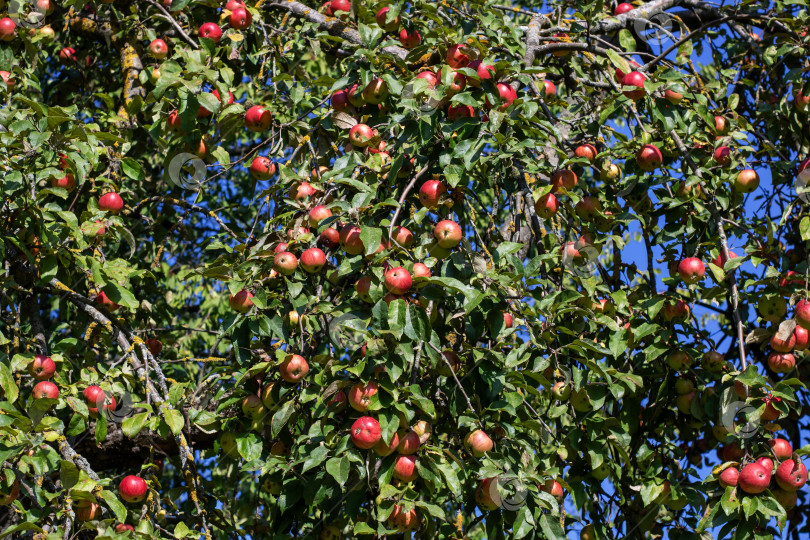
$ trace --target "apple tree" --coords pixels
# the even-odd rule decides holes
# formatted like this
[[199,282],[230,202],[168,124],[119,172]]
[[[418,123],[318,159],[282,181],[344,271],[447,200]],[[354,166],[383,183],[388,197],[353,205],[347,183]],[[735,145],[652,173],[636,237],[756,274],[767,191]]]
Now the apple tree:
[[0,0],[0,489],[0,537],[27,539],[489,538],[803,538],[808,534],[807,445],[808,268],[810,152],[810,16],[805,2],[708,3],[691,0],[541,2],[344,0]]

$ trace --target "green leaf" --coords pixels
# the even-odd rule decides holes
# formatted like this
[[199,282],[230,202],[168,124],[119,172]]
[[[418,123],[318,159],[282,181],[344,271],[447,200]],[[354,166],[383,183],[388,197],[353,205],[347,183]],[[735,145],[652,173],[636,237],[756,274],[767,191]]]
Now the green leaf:
[[[627,52],[634,52],[636,49],[636,41],[632,34],[629,30],[622,28],[619,33],[619,42],[623,49]],[[629,71],[621,70],[625,73]]]
[[129,438],[135,438],[143,428],[149,416],[149,413],[143,412],[124,419],[121,425],[123,433]]
[[284,404],[273,416],[271,420],[271,436],[276,437],[295,411],[294,406],[294,402],[291,400],[284,403]]
[[113,512],[118,520],[121,522],[126,522],[127,512],[126,508],[114,493],[108,490],[101,490],[100,495],[107,505]]
[[361,228],[360,238],[365,248],[365,255],[370,255],[375,253],[379,247],[382,239],[382,230],[378,228],[365,226]]
[[169,408],[163,410],[163,417],[170,429],[174,435],[178,435],[184,427],[184,420],[183,416],[181,412],[175,409],[167,409]]
[[126,156],[121,162],[121,167],[125,175],[133,180],[142,181],[145,179],[145,174],[140,164],[132,158]]
[[345,455],[341,457],[334,457],[328,460],[325,465],[326,470],[342,487],[347,482],[349,475],[349,465],[350,467],[348,456]]
[[118,304],[132,309],[136,309],[139,307],[139,303],[131,291],[111,281],[109,281],[103,286],[103,290],[110,300]]
[[0,363],[0,386],[4,392],[4,399],[12,403],[15,402],[19,394],[19,390],[14,380],[14,378],[8,366],[4,363]]

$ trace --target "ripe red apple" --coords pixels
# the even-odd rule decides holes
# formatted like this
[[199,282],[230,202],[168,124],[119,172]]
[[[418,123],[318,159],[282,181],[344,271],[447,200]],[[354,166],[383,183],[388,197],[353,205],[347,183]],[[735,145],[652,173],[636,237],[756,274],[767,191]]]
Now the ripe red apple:
[[360,412],[363,412],[367,410],[370,404],[371,397],[377,393],[378,389],[377,383],[373,381],[370,381],[364,384],[359,382],[353,385],[349,392],[348,397],[349,405],[354,409]]
[[116,215],[123,207],[123,200],[119,194],[115,192],[108,192],[100,197],[98,201],[98,208],[103,211],[108,211]]
[[132,525],[119,523],[115,527],[115,529],[114,529],[116,533],[125,533],[128,531],[135,531],[135,529]]
[[104,291],[101,291],[96,298],[96,303],[100,304],[110,311],[113,312],[120,308],[120,305],[114,302],[108,297]]
[[431,278],[431,271],[429,267],[422,263],[414,263],[413,270],[412,274],[414,278]]
[[622,85],[626,87],[631,86],[637,88],[634,90],[626,90],[622,93],[631,100],[636,101],[642,98],[646,95],[646,91],[644,87],[644,84],[647,78],[643,73],[636,71],[632,71],[622,78]]
[[465,446],[472,452],[474,456],[478,458],[482,457],[493,448],[493,440],[482,430],[478,429],[468,434],[464,441]]
[[788,340],[782,340],[778,338],[777,334],[773,335],[770,341],[770,346],[775,351],[779,353],[787,353],[791,352],[794,348],[796,343],[796,336],[792,333]]
[[640,168],[645,171],[652,171],[659,167],[662,163],[663,158],[661,152],[655,145],[647,144],[640,148],[636,156],[636,161],[639,167]]
[[[614,78],[618,84],[622,84],[623,79],[627,74],[617,67],[614,72]],[[629,60],[628,63],[631,68],[640,68],[639,64],[633,60]]]
[[396,226],[392,232],[392,239],[396,241],[400,245],[405,248],[411,247],[413,245],[414,239],[413,233],[408,229],[404,227],[400,226]]
[[83,392],[83,396],[91,414],[97,414],[99,408],[104,406],[107,401],[105,391],[97,385],[90,385]]
[[456,106],[450,105],[448,108],[447,116],[450,121],[456,121],[462,118],[475,118],[475,111],[473,107],[468,105],[460,105]]
[[273,269],[277,271],[279,274],[286,275],[292,275],[296,270],[298,266],[298,260],[296,256],[290,252],[284,251],[286,252],[281,252],[275,255],[274,260]]
[[[229,98],[227,104],[223,103],[222,97],[216,89],[211,90],[211,92],[220,103],[220,110],[234,103],[234,97],[232,92],[228,91]],[[211,116],[214,113],[201,105],[199,108],[197,115],[198,118],[206,118]]]
[[395,432],[392,437],[390,443],[386,444],[382,438],[372,449],[379,455],[384,457],[392,454],[396,451],[399,444],[399,435]]
[[399,32],[399,40],[402,46],[406,49],[412,49],[418,46],[421,42],[421,36],[419,32],[414,29],[409,31],[408,29],[404,28]]
[[128,475],[122,479],[119,485],[119,494],[124,501],[131,503],[137,503],[142,501],[146,498],[147,490],[147,484],[142,478],[132,475]]
[[551,495],[561,502],[564,497],[564,492],[562,487],[560,483],[552,478],[550,478],[545,481],[543,485],[538,485],[538,488],[542,491]]
[[352,255],[356,255],[365,252],[365,246],[360,238],[361,228],[355,225],[350,225],[346,224],[341,230],[339,234],[340,245],[347,254]]
[[445,186],[438,180],[427,180],[421,187],[419,193],[419,199],[422,205],[428,208],[435,208],[437,207],[442,194],[446,192]]
[[426,81],[429,87],[435,87],[438,83],[438,78],[434,72],[430,69],[426,69],[419,72],[416,76],[417,79],[421,79]]
[[619,3],[614,10],[614,15],[617,16],[626,13],[636,8],[631,3]]
[[253,159],[249,168],[249,171],[252,177],[259,180],[266,180],[272,177],[276,171],[276,165],[271,159],[265,156],[258,156]]
[[296,383],[305,377],[309,371],[309,366],[307,362],[302,356],[289,353],[279,367],[279,371],[282,379],[287,382],[292,383]]
[[466,77],[463,73],[454,70],[450,76],[450,82],[445,88],[446,95],[450,96],[454,96],[462,91],[466,88]]
[[576,186],[578,182],[577,175],[572,171],[568,169],[560,169],[551,174],[550,181],[552,188],[552,192],[556,192],[562,189],[570,191]]
[[[724,256],[722,250],[721,250],[717,257],[711,263],[722,269],[726,261]],[[729,259],[733,259],[737,257],[737,254],[729,250]]]
[[743,193],[750,193],[754,191],[758,188],[760,180],[758,174],[753,169],[744,169],[738,173],[734,182],[734,190]]
[[794,331],[793,335],[796,341],[794,349],[797,351],[803,351],[807,349],[810,342],[810,332],[806,329],[802,327],[797,325]]
[[719,484],[724,488],[731,486],[737,487],[738,483],[740,474],[738,469],[735,467],[728,467],[721,472],[718,478]]
[[715,121],[715,131],[716,135],[720,136],[728,134],[730,130],[730,123],[726,119],[726,118],[722,116],[717,115],[714,117]]
[[51,182],[51,186],[55,188],[61,188],[66,190],[70,192],[74,189],[75,185],[75,179],[72,173],[66,173],[64,177],[58,178],[53,178]]
[[762,399],[765,404],[765,408],[761,416],[761,419],[770,422],[775,420],[779,418],[782,413],[775,406],[774,408],[774,403],[778,403],[781,402],[781,398],[769,394],[769,395],[763,398]]
[[241,290],[235,295],[231,295],[229,298],[229,304],[232,309],[240,313],[247,313],[253,307],[253,303],[251,299],[254,295],[252,293],[246,290]]
[[401,17],[402,16],[398,15],[389,21],[388,16],[390,9],[389,7],[384,7],[378,11],[376,15],[376,22],[381,28],[387,32],[395,32],[399,27],[401,23]]
[[544,219],[548,219],[552,217],[557,213],[558,205],[556,196],[552,193],[548,193],[539,198],[534,207],[536,215]]
[[766,456],[762,456],[755,461],[759,464],[767,471],[771,474],[773,474],[774,464],[773,460]]
[[335,229],[330,227],[323,230],[319,236],[318,243],[323,247],[327,249],[334,249],[340,245],[340,237],[339,232]]
[[513,317],[511,313],[505,312],[503,313],[504,323],[504,327],[507,329],[512,328],[513,324]]
[[353,424],[351,430],[351,437],[352,441],[358,448],[365,449],[372,449],[381,439],[381,429],[378,421],[372,417],[364,416],[357,419]]
[[787,440],[783,439],[770,439],[768,442],[768,446],[770,446],[774,456],[777,459],[781,461],[790,458],[793,454],[793,448]]
[[714,150],[713,156],[715,161],[722,166],[728,166],[731,162],[731,149],[726,146],[720,146]]
[[680,103],[684,97],[682,93],[676,91],[671,89],[667,89],[664,93],[664,98],[671,103],[676,105]]
[[308,218],[310,226],[314,228],[318,226],[318,225],[322,220],[332,216],[333,215],[330,209],[323,205],[319,205],[312,208],[309,213]]
[[745,492],[751,494],[756,494],[764,492],[767,488],[770,482],[771,474],[767,469],[757,462],[745,465],[742,469],[739,476],[738,481],[740,488]]
[[591,221],[599,217],[602,211],[602,206],[598,198],[587,195],[578,202],[575,207],[575,213],[582,221]]
[[454,69],[462,68],[468,66],[470,59],[462,50],[463,45],[456,44],[449,47],[446,57],[446,63]]
[[34,386],[32,391],[32,395],[33,399],[48,398],[53,399],[57,399],[59,396],[59,391],[57,386],[53,383],[49,381],[41,381]]
[[478,80],[473,78],[468,80],[468,85],[475,87],[480,87],[481,83],[480,81],[492,79],[495,74],[495,69],[493,65],[485,64],[480,60],[474,60],[467,65],[468,68],[474,70],[478,76]]
[[351,12],[351,0],[331,0],[330,6],[332,12],[335,16],[340,17],[340,12],[349,13]]
[[245,115],[245,125],[247,129],[253,132],[259,132],[266,131],[270,126],[272,122],[272,113],[262,106],[254,105],[248,109]]
[[434,236],[436,239],[439,246],[445,249],[452,249],[460,243],[462,238],[462,231],[460,226],[456,222],[449,220],[442,220],[434,227]]
[[306,272],[313,273],[319,272],[327,262],[324,252],[318,248],[314,247],[306,250],[302,253],[301,260],[301,266]]
[[0,78],[2,78],[7,87],[9,91],[13,90],[16,83],[16,79],[14,79],[12,75],[8,71],[4,71],[0,70]]
[[171,132],[183,135],[184,131],[181,124],[181,119],[179,115],[179,112],[175,110],[170,113],[167,118],[167,129]]
[[243,30],[249,28],[252,22],[252,15],[245,7],[239,7],[232,10],[229,20],[231,27],[238,30]]
[[244,8],[245,4],[243,0],[228,0],[225,4],[224,9],[225,9],[232,12],[233,11],[238,8]]
[[804,300],[805,299],[798,301],[795,307],[795,317],[798,325],[807,330],[810,330],[810,301]]
[[371,127],[365,124],[356,124],[349,130],[349,141],[354,147],[361,148],[368,146],[375,135]]
[[406,532],[414,530],[419,527],[420,520],[415,508],[406,511],[403,507],[396,503],[392,512],[389,516],[388,521],[389,526],[396,529],[400,532]]
[[505,111],[517,98],[517,93],[511,85],[504,83],[498,83],[496,86],[501,100],[501,104],[498,109],[501,111]]
[[419,435],[411,429],[402,433],[398,436],[399,440],[397,447],[397,452],[401,455],[410,455],[417,452],[421,444]]
[[326,404],[326,406],[334,410],[335,412],[339,412],[345,409],[347,402],[347,396],[342,390],[338,390],[333,396]]
[[595,159],[598,153],[598,152],[595,146],[589,143],[587,143],[578,146],[575,150],[574,153],[576,157],[581,157],[586,159],[592,163]]
[[475,496],[476,504],[483,510],[490,511],[495,510],[502,505],[502,500],[497,488],[498,480],[497,478],[489,478],[482,480],[481,485],[476,489]]
[[10,41],[14,39],[16,32],[16,24],[14,20],[8,17],[3,17],[0,21],[0,40],[5,41]]
[[56,368],[55,362],[50,357],[42,355],[36,355],[33,361],[28,366],[28,371],[31,376],[38,380],[42,381],[50,379],[55,372]]
[[[63,64],[67,64],[76,62],[76,50],[71,47],[65,47],[60,50],[59,56],[60,60]],[[2,21],[0,21],[0,26],[2,25]]]
[[384,101],[388,96],[389,93],[387,83],[381,78],[375,78],[370,81],[362,91],[362,98],[368,103],[374,105],[378,105]]
[[541,90],[544,96],[557,96],[557,90],[556,86],[552,81],[548,80],[544,80],[543,84],[543,88]]
[[792,459],[787,459],[779,465],[776,471],[776,481],[780,488],[789,492],[794,492],[804,486],[807,481],[807,471],[805,465],[801,462],[796,462]]
[[396,267],[388,270],[385,274],[384,279],[384,283],[387,289],[392,293],[398,295],[406,294],[410,289],[412,285],[412,278],[409,272],[404,267]]
[[697,283],[703,279],[705,274],[705,267],[702,261],[695,257],[688,257],[681,261],[678,266],[678,273],[683,281],[687,284],[693,284]]
[[198,33],[198,37],[210,39],[215,43],[218,43],[222,36],[222,31],[220,27],[216,24],[212,22],[202,24],[199,28]]
[[393,476],[398,479],[406,483],[414,481],[418,476],[416,465],[417,458],[413,455],[400,455],[395,460]]
[[689,317],[690,311],[689,305],[680,299],[676,299],[674,302],[670,301],[666,303],[662,311],[665,320],[669,322],[685,320]]
[[168,54],[168,47],[166,43],[163,39],[158,38],[152,41],[149,46],[149,49],[152,56],[159,60],[165,59]]
[[351,105],[350,105],[348,97],[348,91],[344,89],[343,90],[339,90],[333,93],[330,100],[330,103],[333,109],[337,111],[345,111],[349,109]]

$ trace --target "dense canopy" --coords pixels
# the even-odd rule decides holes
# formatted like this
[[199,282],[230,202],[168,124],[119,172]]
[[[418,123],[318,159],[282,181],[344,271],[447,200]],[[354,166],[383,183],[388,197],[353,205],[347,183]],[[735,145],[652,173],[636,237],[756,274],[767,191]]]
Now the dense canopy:
[[350,538],[799,539],[808,536],[807,452],[809,292],[810,14],[805,2],[565,1],[554,2],[311,0],[0,0],[0,536],[26,540]]

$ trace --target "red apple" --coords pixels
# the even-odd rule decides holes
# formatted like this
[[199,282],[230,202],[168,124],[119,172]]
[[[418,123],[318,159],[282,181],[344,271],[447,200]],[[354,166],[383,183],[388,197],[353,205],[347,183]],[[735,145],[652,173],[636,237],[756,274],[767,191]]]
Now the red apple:
[[569,191],[573,189],[578,183],[577,175],[572,171],[568,169],[560,169],[551,174],[550,181],[552,188],[552,192],[556,192],[562,189]]
[[645,171],[653,171],[661,165],[663,159],[660,150],[655,145],[647,144],[640,148],[636,156],[636,161],[639,167],[640,168]]
[[794,349],[797,351],[803,351],[807,349],[810,341],[810,332],[806,329],[802,327],[797,325],[794,331],[793,335],[796,341]]
[[556,498],[558,501],[562,501],[564,497],[563,489],[560,483],[552,478],[547,479],[543,485],[538,485],[538,487],[541,491],[549,494]]
[[368,103],[374,105],[378,105],[384,101],[388,96],[389,93],[387,83],[381,78],[375,78],[370,81],[362,91],[362,98]]
[[493,448],[493,440],[482,430],[478,429],[468,434],[464,441],[465,446],[470,450],[475,457],[480,458]]
[[[726,260],[721,250],[717,257],[711,263],[723,269]],[[729,259],[733,259],[737,257],[737,254],[729,250]]]
[[681,261],[678,266],[678,273],[683,281],[688,284],[693,284],[697,283],[703,279],[705,274],[705,266],[701,260],[695,257],[688,257]]
[[535,204],[535,211],[538,216],[544,219],[548,219],[552,217],[557,213],[558,205],[556,196],[552,193],[547,193],[540,198]]
[[724,488],[731,486],[737,487],[738,483],[740,474],[738,469],[735,467],[728,467],[721,472],[718,478],[719,484]]
[[417,452],[421,444],[419,435],[412,430],[408,430],[406,433],[402,433],[399,437],[399,442],[397,446],[397,452],[401,455],[410,455]]
[[75,179],[72,173],[66,173],[64,177],[60,178],[53,178],[51,182],[51,186],[55,188],[63,188],[69,192],[73,190],[75,186]]
[[429,69],[424,70],[419,72],[416,76],[416,78],[425,80],[430,87],[435,87],[438,83],[438,78],[434,72]]
[[101,507],[96,503],[91,503],[86,506],[76,508],[75,516],[77,521],[83,522],[90,521],[98,520],[101,516]]
[[245,125],[247,129],[253,132],[259,132],[266,131],[270,126],[272,122],[272,113],[262,106],[254,105],[248,109],[245,115]]
[[449,220],[442,220],[434,227],[434,237],[436,238],[438,246],[445,249],[452,249],[460,243],[462,239],[462,232],[461,228],[456,222]]
[[636,101],[642,98],[646,95],[646,91],[644,88],[644,84],[647,79],[643,73],[636,71],[632,71],[622,78],[622,85],[626,87],[631,86],[637,88],[634,90],[624,90],[623,92],[625,96],[634,101]]
[[715,131],[716,135],[720,136],[728,134],[730,130],[730,124],[725,117],[718,115],[714,117],[715,121]]
[[473,107],[468,105],[460,105],[456,106],[450,105],[448,108],[447,116],[450,121],[456,121],[462,118],[475,118],[475,111]]
[[[497,477],[484,479],[481,484],[476,490],[475,495],[476,504],[483,510],[491,511],[499,508],[502,504],[502,500],[497,488],[498,481]],[[579,538],[583,538],[581,534]]]
[[792,446],[787,440],[779,438],[768,440],[768,445],[769,445],[774,456],[780,461],[785,460],[791,457],[793,452]]
[[406,532],[414,530],[419,527],[420,520],[415,508],[412,508],[407,511],[401,506],[399,504],[395,504],[392,512],[389,516],[388,521],[389,526],[396,529],[400,532]]
[[664,93],[664,98],[671,103],[676,105],[680,103],[684,97],[682,93],[676,91],[671,89],[667,89]]
[[773,460],[766,456],[762,456],[755,461],[759,464],[767,471],[772,474],[774,468],[774,464]]
[[395,460],[393,476],[398,479],[406,483],[414,481],[418,476],[416,465],[417,458],[412,455],[400,455]]
[[419,199],[422,205],[428,208],[435,208],[437,207],[442,194],[446,192],[445,186],[438,180],[427,180],[421,187],[419,193]]
[[123,200],[119,194],[115,192],[108,192],[100,197],[98,201],[98,208],[103,211],[108,211],[116,215],[123,207]]
[[511,85],[504,83],[498,83],[496,86],[501,100],[501,104],[499,107],[499,111],[504,111],[509,108],[514,101],[517,97],[517,93]]
[[114,302],[108,297],[104,291],[101,291],[96,298],[96,303],[100,304],[110,311],[113,312],[120,308],[120,305]]
[[340,245],[340,237],[339,232],[335,229],[330,227],[323,230],[319,236],[318,243],[323,247],[327,249],[334,249]]
[[761,419],[770,422],[775,420],[779,418],[782,413],[775,406],[774,408],[774,403],[778,403],[781,402],[781,398],[773,396],[770,394],[762,399],[765,404],[765,409],[761,416]]
[[152,56],[159,60],[165,59],[168,54],[168,47],[166,43],[163,39],[158,38],[152,41],[149,46],[149,49]]
[[340,12],[347,13],[347,14],[351,12],[351,0],[331,0],[330,6],[332,12],[335,16],[340,17]]
[[731,149],[726,146],[720,146],[714,151],[713,155],[714,159],[718,164],[722,166],[728,166],[731,162]]
[[512,328],[513,324],[513,315],[507,312],[503,312],[504,323],[504,327],[507,329]]
[[371,397],[377,393],[378,389],[377,383],[373,381],[364,384],[359,382],[353,385],[349,392],[348,397],[349,405],[354,409],[360,412],[363,412],[367,410],[370,404]]
[[395,432],[392,437],[390,443],[386,444],[384,440],[381,439],[372,449],[379,455],[384,457],[392,454],[396,451],[399,444],[399,435]]
[[[66,47],[61,49],[59,55],[60,60],[63,64],[67,64],[76,62],[76,50],[71,47]],[[2,25],[2,21],[0,21],[0,28]],[[2,30],[0,29],[0,35],[2,35]]]
[[238,30],[243,30],[249,28],[252,22],[252,15],[245,7],[238,7],[232,11],[229,20],[231,27]]
[[480,87],[481,83],[480,81],[491,79],[495,74],[495,67],[489,64],[485,64],[480,60],[476,60],[469,63],[467,67],[475,71],[479,79],[472,78],[467,81],[470,86],[476,87]]
[[776,471],[776,481],[780,488],[789,492],[794,492],[804,486],[807,481],[807,471],[805,465],[801,462],[796,462],[792,459],[787,459],[779,465]]
[[795,366],[795,358],[793,354],[787,353],[786,354],[774,352],[769,355],[767,360],[769,368],[776,373],[789,373]]
[[810,301],[804,300],[805,299],[798,301],[795,307],[795,317],[798,325],[807,330],[810,330]]
[[300,203],[305,202],[308,197],[312,197],[317,194],[318,190],[312,185],[307,182],[302,182],[299,184],[293,185],[289,192],[289,197]]
[[596,147],[591,144],[587,143],[579,146],[575,149],[574,153],[576,157],[582,157],[586,159],[592,163],[595,159],[598,153]]
[[199,28],[198,33],[198,37],[210,39],[215,43],[218,43],[222,36],[222,31],[220,27],[216,24],[212,22],[202,24]]
[[374,131],[367,124],[356,124],[349,130],[349,141],[354,147],[361,148],[368,146],[373,138],[375,137]]
[[351,430],[351,437],[352,441],[358,448],[365,449],[372,449],[381,439],[381,429],[378,421],[372,417],[364,416],[357,419],[353,424]]
[[231,295],[229,298],[229,304],[232,309],[240,313],[247,313],[253,306],[252,298],[253,294],[246,290],[241,290],[235,295]]
[[[221,109],[234,103],[234,97],[232,92],[228,91],[229,97],[227,104],[224,103],[217,89],[213,89],[211,92],[220,103],[220,109]],[[201,105],[199,108],[197,115],[198,118],[206,118],[211,116],[213,112],[209,110]]]
[[314,247],[308,249],[301,254],[301,267],[307,272],[312,273],[316,273],[320,271],[327,261],[324,253],[321,249]]
[[457,44],[449,47],[446,57],[446,61],[449,66],[455,69],[466,67],[470,61],[469,56],[463,53],[462,49],[463,45]]
[[348,91],[344,89],[343,90],[339,90],[333,93],[330,100],[330,103],[333,109],[337,111],[345,111],[349,109],[351,105],[350,105],[348,97]]
[[127,532],[128,531],[135,531],[135,529],[132,525],[120,523],[116,525],[114,529],[116,533],[120,533],[122,534]]
[[33,386],[32,395],[34,400],[44,398],[57,399],[59,396],[59,391],[57,386],[53,383],[49,381],[42,381]]
[[757,462],[745,465],[742,469],[739,476],[738,481],[740,488],[745,492],[751,494],[756,494],[764,492],[767,488],[770,482],[771,474],[767,469]]
[[543,85],[542,93],[546,96],[556,96],[557,92],[556,85],[552,81],[548,80],[544,80]]
[[413,270],[412,274],[414,278],[418,277],[425,278],[431,278],[431,271],[429,267],[422,263],[414,263]]
[[758,188],[760,180],[758,174],[753,169],[744,169],[738,173],[734,182],[734,190],[743,193],[750,193],[754,191]]
[[10,41],[14,39],[16,32],[16,24],[14,20],[8,17],[3,17],[0,21],[0,40],[5,41]]
[[8,71],[4,71],[0,70],[0,76],[3,80],[7,87],[9,91],[13,90],[16,83],[16,79],[14,79],[12,75]]
[[409,229],[400,226],[396,226],[392,232],[392,238],[400,245],[405,248],[411,247],[413,245],[414,239],[413,233]]
[[791,352],[794,348],[796,343],[796,336],[792,333],[788,340],[782,340],[778,338],[777,334],[773,335],[770,341],[770,346],[775,351],[779,353],[787,353]]
[[356,255],[365,252],[365,246],[360,238],[361,228],[355,225],[345,225],[340,231],[339,236],[340,244],[345,252],[350,255]]
[[148,349],[153,356],[159,355],[163,349],[163,345],[160,339],[154,337],[150,337],[145,340],[145,344]]
[[[614,72],[614,78],[618,84],[622,84],[624,78],[627,74],[617,67]],[[628,63],[631,68],[637,68],[642,67],[638,63],[633,60],[629,60]]]
[[614,15],[617,16],[626,13],[635,9],[635,6],[629,3],[619,3],[614,10]]
[[276,165],[271,159],[265,156],[258,156],[253,159],[249,168],[249,171],[252,177],[258,180],[266,180],[272,177],[276,171]]
[[42,355],[36,355],[34,360],[28,365],[28,371],[31,376],[38,380],[42,381],[50,379],[55,372],[56,366],[54,362],[50,357]]
[[180,134],[184,133],[181,123],[181,119],[179,115],[179,112],[175,110],[170,113],[167,118],[167,127],[169,131],[175,133]]
[[588,195],[582,198],[575,206],[575,213],[582,221],[591,221],[599,217],[602,211],[602,206],[598,198],[592,197]]
[[278,368],[282,379],[287,382],[292,383],[296,383],[305,377],[309,371],[309,366],[306,360],[301,355],[288,354]]
[[410,289],[412,285],[412,278],[409,272],[404,267],[396,267],[388,270],[385,274],[385,279],[384,283],[387,289],[392,293],[398,295],[406,294]]
[[453,96],[463,91],[466,87],[466,76],[462,73],[454,70],[450,76],[450,83],[445,87],[445,91],[448,96]]
[[384,7],[378,11],[376,15],[376,22],[381,28],[387,32],[395,32],[399,27],[401,23],[401,19],[400,15],[398,15],[389,21],[388,16],[390,9],[389,7]]
[[411,49],[417,47],[421,42],[421,36],[419,32],[415,29],[410,31],[404,27],[399,34],[399,40],[402,46],[406,49]]
[[119,485],[119,494],[124,501],[131,503],[138,503],[142,501],[146,498],[147,490],[147,484],[142,478],[132,475],[128,475],[122,479]]

